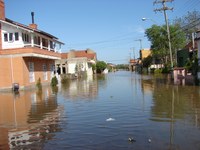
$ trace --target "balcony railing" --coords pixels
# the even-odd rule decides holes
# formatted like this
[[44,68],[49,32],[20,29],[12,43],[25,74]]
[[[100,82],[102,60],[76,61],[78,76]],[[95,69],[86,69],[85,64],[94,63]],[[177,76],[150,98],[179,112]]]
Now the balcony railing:
[[[41,44],[41,45],[29,43],[27,43],[23,45],[25,46],[23,47],[35,47],[46,50],[50,51],[55,52],[61,53],[61,48],[56,48],[58,47],[52,48],[49,46],[48,47],[44,46]],[[61,47],[61,46],[60,45],[60,47]]]

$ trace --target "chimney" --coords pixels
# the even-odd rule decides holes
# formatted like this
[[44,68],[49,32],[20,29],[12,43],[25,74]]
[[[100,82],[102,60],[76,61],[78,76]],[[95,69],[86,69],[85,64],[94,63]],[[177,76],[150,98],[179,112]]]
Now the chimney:
[[0,0],[0,20],[5,20],[5,9],[4,0]]
[[34,23],[34,12],[31,12],[32,20],[32,24],[29,24],[29,27],[34,28],[32,29],[37,29],[37,24]]

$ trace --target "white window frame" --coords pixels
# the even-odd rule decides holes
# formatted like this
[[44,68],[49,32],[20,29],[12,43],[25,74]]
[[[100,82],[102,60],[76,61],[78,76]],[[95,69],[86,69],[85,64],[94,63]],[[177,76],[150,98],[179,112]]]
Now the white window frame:
[[43,66],[43,78],[44,80],[48,80],[47,67],[47,65],[45,64],[41,65]]
[[51,80],[54,76],[55,66],[54,64],[50,64],[50,68]]
[[9,37],[8,39],[8,33],[5,33],[3,34],[4,42],[8,42]]
[[4,42],[14,42],[14,34],[12,33],[7,33],[9,32],[5,33],[4,33],[3,37],[4,35],[3,39],[4,37]]
[[35,78],[34,67],[34,63],[33,62],[29,62],[28,64],[29,66],[29,82],[31,83],[35,82]]
[[14,34],[15,38],[14,36],[15,41],[19,41],[19,32],[15,32]]

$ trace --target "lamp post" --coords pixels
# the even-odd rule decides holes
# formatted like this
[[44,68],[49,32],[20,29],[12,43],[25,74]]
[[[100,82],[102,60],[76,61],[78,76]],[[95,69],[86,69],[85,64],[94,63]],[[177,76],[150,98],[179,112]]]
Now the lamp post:
[[[170,56],[171,70],[173,68],[173,64],[172,55],[171,42],[170,33],[169,26],[166,14],[165,16],[165,20],[167,29],[164,29],[167,31],[168,39],[169,50]],[[155,21],[149,18],[142,18],[142,21],[150,20],[155,23],[157,23]]]

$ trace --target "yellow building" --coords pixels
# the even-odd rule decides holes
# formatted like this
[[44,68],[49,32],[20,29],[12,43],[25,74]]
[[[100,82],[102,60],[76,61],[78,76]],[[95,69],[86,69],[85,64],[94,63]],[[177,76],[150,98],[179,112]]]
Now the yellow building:
[[151,53],[152,53],[150,49],[141,49],[140,52],[140,60],[142,60],[147,57],[151,55]]

